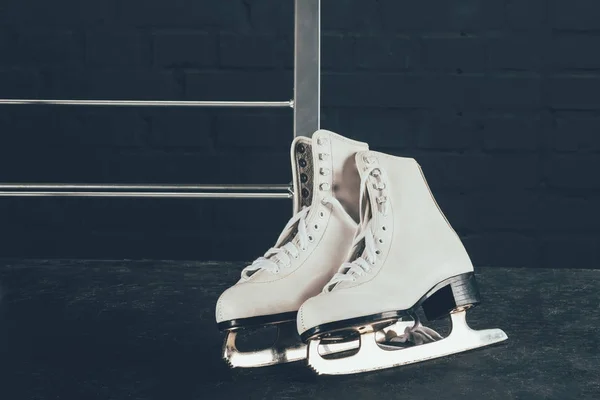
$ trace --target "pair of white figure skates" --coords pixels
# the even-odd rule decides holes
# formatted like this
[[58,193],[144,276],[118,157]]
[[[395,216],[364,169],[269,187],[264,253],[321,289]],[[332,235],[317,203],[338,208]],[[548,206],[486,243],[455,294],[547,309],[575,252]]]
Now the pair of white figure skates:
[[[471,330],[465,320],[465,311],[480,301],[471,261],[459,238],[439,208],[416,161],[368,150],[368,144],[348,139],[329,131],[319,130],[311,138],[297,137],[291,145],[294,197],[294,213],[272,249],[243,270],[239,281],[223,293],[217,302],[216,317],[219,328],[228,332],[224,347],[224,358],[233,367],[255,367],[308,359],[308,363],[318,374],[347,374],[376,370],[419,362],[492,344],[508,339],[501,329]],[[243,353],[236,348],[236,334],[242,328],[278,325],[278,338],[271,348]],[[452,332],[445,338],[420,323],[417,311],[420,306],[429,321],[451,316]]]

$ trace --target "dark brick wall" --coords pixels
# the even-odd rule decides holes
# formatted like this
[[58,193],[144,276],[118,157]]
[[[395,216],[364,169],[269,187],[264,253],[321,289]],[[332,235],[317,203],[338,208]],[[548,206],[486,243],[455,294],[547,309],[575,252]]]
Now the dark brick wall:
[[[370,143],[373,149],[418,158],[442,207],[459,232],[477,265],[583,268],[598,268],[600,259],[600,181],[596,176],[600,168],[600,5],[596,0],[323,0],[323,127]],[[128,0],[80,1],[3,0],[0,4],[0,97],[203,100],[285,100],[292,96],[293,0]],[[0,107],[0,182],[287,183],[290,179],[287,152],[292,135],[290,110],[149,109]],[[290,202],[282,200],[20,199],[0,199],[0,255],[124,258],[254,259],[270,246],[289,216]]]

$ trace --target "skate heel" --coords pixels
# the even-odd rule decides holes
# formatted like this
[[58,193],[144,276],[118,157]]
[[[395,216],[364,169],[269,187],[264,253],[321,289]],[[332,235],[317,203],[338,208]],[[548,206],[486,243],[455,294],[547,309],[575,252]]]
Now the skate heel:
[[426,317],[430,321],[442,318],[454,311],[458,311],[467,309],[476,305],[480,302],[480,296],[474,273],[471,272],[459,275],[451,278],[443,282],[437,287],[432,290],[425,301],[421,304]]

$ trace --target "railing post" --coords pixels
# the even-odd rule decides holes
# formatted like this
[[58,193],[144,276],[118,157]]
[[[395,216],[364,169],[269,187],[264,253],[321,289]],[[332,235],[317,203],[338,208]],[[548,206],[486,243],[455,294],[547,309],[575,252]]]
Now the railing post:
[[320,128],[320,80],[321,76],[320,67],[321,15],[321,0],[295,0],[295,34],[294,57],[294,137],[301,136],[310,136]]

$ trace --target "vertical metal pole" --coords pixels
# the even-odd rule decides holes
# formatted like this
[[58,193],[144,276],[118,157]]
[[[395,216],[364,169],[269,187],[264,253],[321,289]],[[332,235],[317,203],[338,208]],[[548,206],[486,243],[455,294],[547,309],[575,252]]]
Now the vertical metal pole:
[[295,40],[294,63],[294,137],[301,136],[310,136],[320,128],[320,68],[321,8],[320,0],[295,0]]

